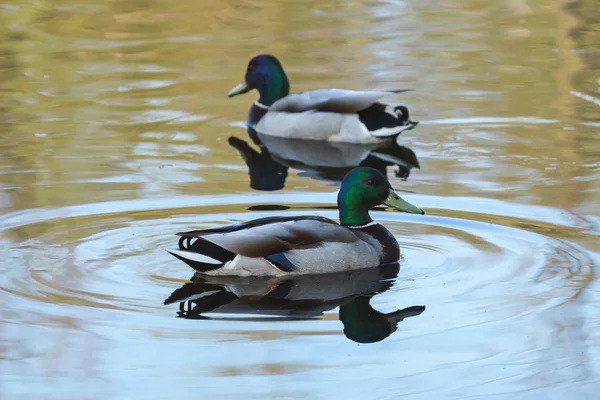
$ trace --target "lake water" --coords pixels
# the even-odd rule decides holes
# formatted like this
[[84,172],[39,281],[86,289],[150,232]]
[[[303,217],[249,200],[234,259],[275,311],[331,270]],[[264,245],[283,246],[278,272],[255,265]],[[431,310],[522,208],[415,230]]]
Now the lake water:
[[[10,0],[0,5],[0,247],[5,258],[0,265],[0,396],[4,399],[397,399],[530,399],[595,398],[600,386],[600,286],[596,273],[600,260],[600,22],[597,1],[476,0],[331,2],[301,1],[18,1]],[[417,90],[392,99],[408,106],[419,127],[402,134],[393,150],[358,154],[356,161],[386,167],[390,179],[408,201],[425,208],[425,217],[379,209],[372,214],[395,235],[402,248],[401,268],[314,281],[223,283],[221,287],[260,295],[252,302],[224,296],[213,313],[193,309],[194,304],[162,304],[175,291],[210,283],[188,284],[193,270],[164,251],[177,245],[176,232],[273,215],[318,214],[336,219],[335,200],[344,165],[317,165],[320,160],[344,153],[334,148],[255,144],[244,128],[246,113],[257,92],[229,99],[225,94],[242,79],[249,58],[260,53],[272,53],[282,61],[295,92],[330,87],[351,89],[410,88]],[[266,293],[278,294],[265,302]]]

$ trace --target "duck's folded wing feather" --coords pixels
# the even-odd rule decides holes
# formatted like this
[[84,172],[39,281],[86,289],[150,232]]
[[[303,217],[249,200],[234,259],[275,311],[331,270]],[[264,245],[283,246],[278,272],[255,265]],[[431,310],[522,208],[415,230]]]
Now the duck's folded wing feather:
[[233,253],[247,257],[266,257],[292,250],[314,248],[326,243],[338,242],[345,243],[353,243],[360,240],[351,230],[340,225],[329,219],[317,217],[302,217],[284,218],[272,217],[221,228],[178,233],[179,236],[201,238],[211,242]]
[[369,107],[383,97],[402,92],[409,91],[411,89],[403,90],[375,91],[357,91],[338,89],[321,89],[312,91],[289,95],[277,101],[269,108],[273,111],[296,113],[308,111],[312,110],[325,112],[344,113],[353,113],[361,111]]

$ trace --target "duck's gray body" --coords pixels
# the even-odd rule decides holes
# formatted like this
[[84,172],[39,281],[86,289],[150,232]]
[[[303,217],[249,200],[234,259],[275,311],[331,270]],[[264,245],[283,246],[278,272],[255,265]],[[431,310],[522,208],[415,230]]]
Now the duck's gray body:
[[248,121],[250,126],[261,134],[291,139],[369,144],[393,139],[406,130],[412,129],[418,124],[409,120],[408,111],[405,107],[397,107],[393,110],[384,104],[377,102],[381,98],[405,91],[357,91],[337,89],[323,89],[289,95],[278,100],[268,107],[257,102],[252,106]]
[[361,227],[345,227],[325,217],[270,217],[220,228],[180,233],[180,249],[170,251],[175,256],[184,261],[199,272],[209,275],[256,276],[277,276],[299,274],[315,274],[345,271],[377,266],[398,261],[399,257],[399,246],[392,234],[383,226],[373,222]]

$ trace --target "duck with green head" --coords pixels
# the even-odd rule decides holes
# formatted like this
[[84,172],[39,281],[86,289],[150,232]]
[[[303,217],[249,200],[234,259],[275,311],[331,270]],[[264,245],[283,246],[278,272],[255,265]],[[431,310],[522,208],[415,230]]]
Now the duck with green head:
[[379,102],[381,98],[410,90],[398,90],[358,91],[338,89],[323,89],[289,95],[290,83],[278,59],[271,55],[260,55],[251,59],[247,68],[244,81],[229,92],[227,96],[232,97],[256,89],[260,97],[251,107],[248,117],[248,126],[263,134],[293,139],[301,139],[323,141],[335,141],[353,143],[375,143],[393,139],[406,130],[412,129],[419,123],[410,121],[408,109],[404,106],[391,107]]
[[384,175],[372,168],[360,167],[352,170],[345,176],[338,197],[340,224],[330,219],[318,216],[267,217],[224,227],[179,233],[179,249],[169,252],[199,272],[209,275],[258,276],[278,276],[288,274],[319,274],[373,267],[398,261],[400,256],[399,245],[391,233],[383,226],[373,221],[368,213],[370,209],[381,204],[409,213],[424,214],[423,210],[403,200],[394,190]]

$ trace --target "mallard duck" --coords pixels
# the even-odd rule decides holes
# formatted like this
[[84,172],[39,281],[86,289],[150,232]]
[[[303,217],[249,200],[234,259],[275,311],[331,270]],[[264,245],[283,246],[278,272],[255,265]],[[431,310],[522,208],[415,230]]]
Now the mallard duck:
[[210,275],[259,276],[279,276],[287,274],[315,274],[336,272],[377,266],[398,261],[400,255],[398,244],[393,235],[383,226],[373,221],[369,215],[369,209],[381,204],[410,213],[424,214],[423,210],[403,200],[393,189],[385,176],[373,168],[361,167],[350,170],[343,180],[337,201],[341,225],[330,219],[319,216],[266,217],[238,224],[216,228],[179,233],[179,249],[169,252],[199,272]]
[[408,109],[404,106],[397,106],[388,111],[388,105],[378,102],[381,98],[410,90],[399,90],[357,91],[337,89],[324,89],[294,94],[289,94],[290,85],[287,77],[279,61],[273,55],[259,55],[250,60],[245,76],[245,80],[228,93],[229,97],[245,93],[253,89],[258,90],[260,97],[252,106],[248,115],[248,126],[263,134],[293,139],[305,139],[323,141],[336,141],[352,143],[373,143],[393,139],[406,130],[412,129],[419,123],[410,121]]

